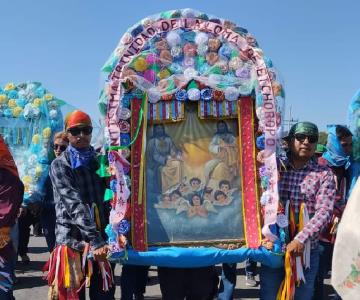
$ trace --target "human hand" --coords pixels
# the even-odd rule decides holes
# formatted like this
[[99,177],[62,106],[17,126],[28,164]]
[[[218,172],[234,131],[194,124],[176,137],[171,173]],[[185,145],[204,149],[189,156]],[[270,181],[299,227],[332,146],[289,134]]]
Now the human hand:
[[304,250],[304,244],[295,239],[289,243],[286,248],[287,250],[290,254],[294,254],[296,256],[301,256]]
[[17,216],[18,218],[23,217],[25,216],[27,212],[27,208],[25,207],[20,207],[19,211]]
[[97,261],[105,261],[107,256],[108,249],[108,245],[106,245],[92,251],[94,258]]

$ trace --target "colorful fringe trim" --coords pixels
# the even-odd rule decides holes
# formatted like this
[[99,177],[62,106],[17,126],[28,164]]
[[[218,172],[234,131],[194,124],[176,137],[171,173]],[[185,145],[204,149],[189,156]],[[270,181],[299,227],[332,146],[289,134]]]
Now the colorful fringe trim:
[[[90,280],[93,273],[93,262],[87,258],[89,248],[89,244],[87,246],[82,254],[64,245],[59,245],[52,252],[48,261],[43,268],[43,272],[48,272],[44,279],[46,279],[50,288],[48,296],[48,300],[79,300],[79,295],[78,294],[82,288],[90,286]],[[99,264],[99,271],[103,280],[103,290],[106,292],[113,286],[114,282],[113,274],[109,261],[104,262],[94,262]]]

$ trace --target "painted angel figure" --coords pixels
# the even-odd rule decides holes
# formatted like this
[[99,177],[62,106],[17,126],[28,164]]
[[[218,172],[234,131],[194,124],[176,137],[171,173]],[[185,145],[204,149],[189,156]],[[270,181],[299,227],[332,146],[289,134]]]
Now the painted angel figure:
[[226,195],[223,191],[219,190],[217,190],[214,195],[215,201],[214,199],[213,205],[218,206],[226,206],[232,203],[234,197]]

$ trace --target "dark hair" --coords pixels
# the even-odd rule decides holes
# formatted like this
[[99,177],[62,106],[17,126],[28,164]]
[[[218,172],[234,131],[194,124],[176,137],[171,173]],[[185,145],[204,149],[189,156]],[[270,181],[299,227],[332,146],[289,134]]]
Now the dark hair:
[[206,187],[204,190],[204,194],[207,193],[212,193],[213,189],[209,187]]
[[217,198],[219,195],[223,195],[227,198],[226,194],[222,191],[221,190],[217,190],[214,195],[215,200],[217,200]]
[[190,182],[191,185],[192,183],[192,182],[196,181],[200,183],[201,183],[201,180],[199,178],[195,177],[194,177],[192,178],[191,178],[189,182]]
[[193,207],[194,206],[193,202],[193,198],[196,196],[199,197],[200,201],[200,204],[203,204],[203,199],[200,194],[196,193],[193,193],[190,198],[190,203]]
[[221,180],[219,183],[219,188],[221,188],[221,184],[222,185],[225,184],[223,185],[228,185],[230,189],[231,186],[229,181],[227,180]]
[[180,196],[181,198],[182,195],[180,191],[176,189],[177,190],[172,191],[170,194],[170,198],[174,195],[176,194]]
[[345,126],[341,125],[336,125],[336,135],[339,140],[340,140],[347,137],[352,136],[353,136],[353,135],[349,129]]

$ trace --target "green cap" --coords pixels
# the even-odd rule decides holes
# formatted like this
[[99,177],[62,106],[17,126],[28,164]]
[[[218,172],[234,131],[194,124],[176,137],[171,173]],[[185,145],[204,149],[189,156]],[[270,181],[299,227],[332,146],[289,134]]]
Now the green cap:
[[314,136],[318,137],[319,136],[319,132],[317,127],[314,123],[308,122],[298,122],[292,126],[287,137],[290,138],[294,137],[295,134],[304,134],[310,136]]
[[316,148],[315,153],[324,153],[327,149],[325,148],[327,147],[322,144],[317,144]]

